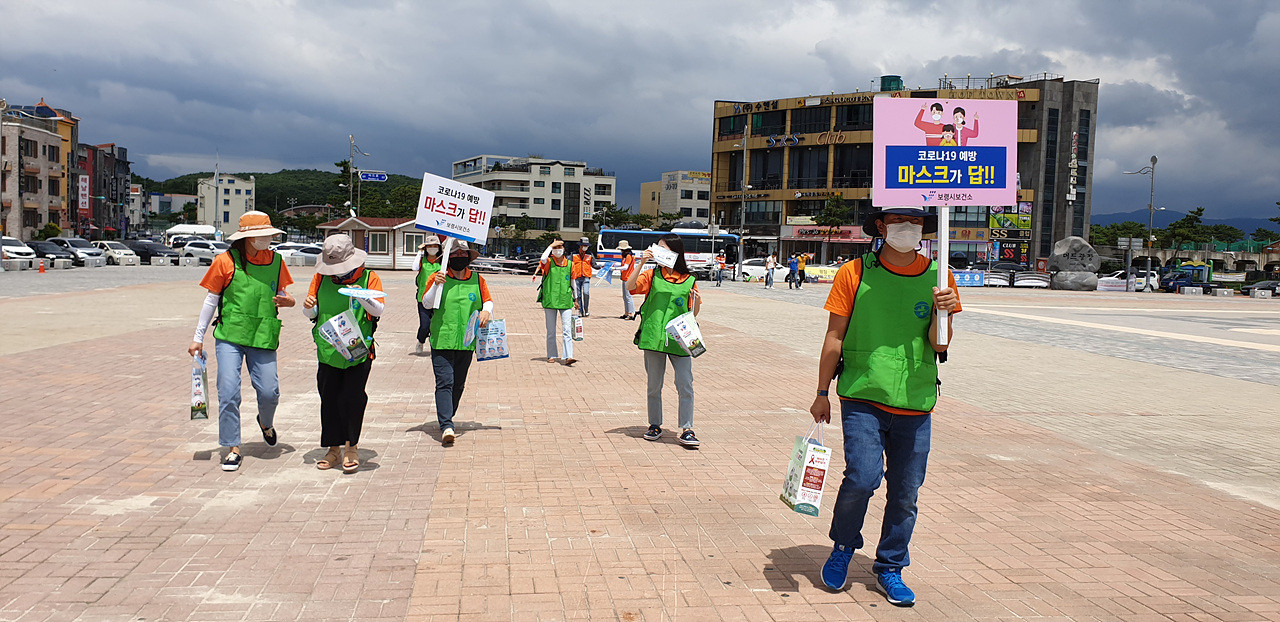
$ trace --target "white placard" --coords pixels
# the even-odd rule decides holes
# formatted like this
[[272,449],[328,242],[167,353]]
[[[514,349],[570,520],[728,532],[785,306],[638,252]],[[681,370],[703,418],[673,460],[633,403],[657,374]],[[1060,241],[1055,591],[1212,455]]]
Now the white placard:
[[490,225],[490,219],[495,193],[473,186],[424,172],[423,184],[420,194],[415,224],[417,228],[473,243],[482,245],[486,243]]
[[661,266],[674,269],[678,257],[677,253],[667,248],[661,246],[657,244],[653,244],[648,249],[652,254],[654,262]]

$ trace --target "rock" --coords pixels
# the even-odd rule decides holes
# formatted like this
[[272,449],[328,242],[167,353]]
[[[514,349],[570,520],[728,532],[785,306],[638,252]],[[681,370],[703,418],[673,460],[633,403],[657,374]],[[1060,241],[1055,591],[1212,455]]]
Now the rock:
[[1093,291],[1097,290],[1098,282],[1098,278],[1096,274],[1092,272],[1074,271],[1060,271],[1052,275],[1051,282],[1051,288],[1057,290],[1084,291]]
[[1101,258],[1083,238],[1076,236],[1071,236],[1058,241],[1054,244],[1053,249],[1049,262],[1049,271],[1082,272],[1095,273],[1101,268]]

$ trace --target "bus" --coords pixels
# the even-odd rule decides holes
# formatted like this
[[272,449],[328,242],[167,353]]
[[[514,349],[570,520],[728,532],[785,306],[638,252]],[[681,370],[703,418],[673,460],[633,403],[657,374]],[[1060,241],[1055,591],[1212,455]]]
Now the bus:
[[[712,236],[704,229],[693,229],[673,228],[670,232],[650,230],[603,229],[599,232],[596,254],[597,260],[620,262],[621,255],[616,246],[622,240],[626,240],[637,256],[650,246],[656,244],[662,236],[668,233],[674,233],[680,236],[684,242],[686,261],[692,273],[705,279],[714,273],[715,257],[718,252],[724,252],[730,263],[736,260],[739,239],[738,235],[722,233]],[[621,269],[615,264],[615,273]]]

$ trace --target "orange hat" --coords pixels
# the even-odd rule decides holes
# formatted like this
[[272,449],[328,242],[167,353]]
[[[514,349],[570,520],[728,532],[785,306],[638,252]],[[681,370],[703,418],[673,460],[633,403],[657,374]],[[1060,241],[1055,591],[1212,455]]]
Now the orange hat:
[[239,219],[239,230],[227,237],[226,242],[234,241],[242,238],[268,236],[286,233],[272,226],[269,216],[263,212],[254,210],[245,212]]

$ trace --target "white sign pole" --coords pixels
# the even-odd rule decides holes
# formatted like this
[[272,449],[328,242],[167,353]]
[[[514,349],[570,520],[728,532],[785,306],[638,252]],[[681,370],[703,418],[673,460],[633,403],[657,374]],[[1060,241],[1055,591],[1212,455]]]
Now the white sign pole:
[[[949,285],[949,206],[944,203],[938,207],[938,222],[937,241],[939,269],[938,270],[938,289],[946,289]],[[938,308],[937,313],[937,345],[947,345],[949,340],[948,323],[948,312]]]
[[[424,295],[424,307],[428,307],[432,309],[438,309],[441,303],[442,285],[438,284],[433,284]],[[440,270],[447,273],[449,256],[454,243],[454,238],[450,237],[446,237],[443,243],[441,259],[443,263]]]

